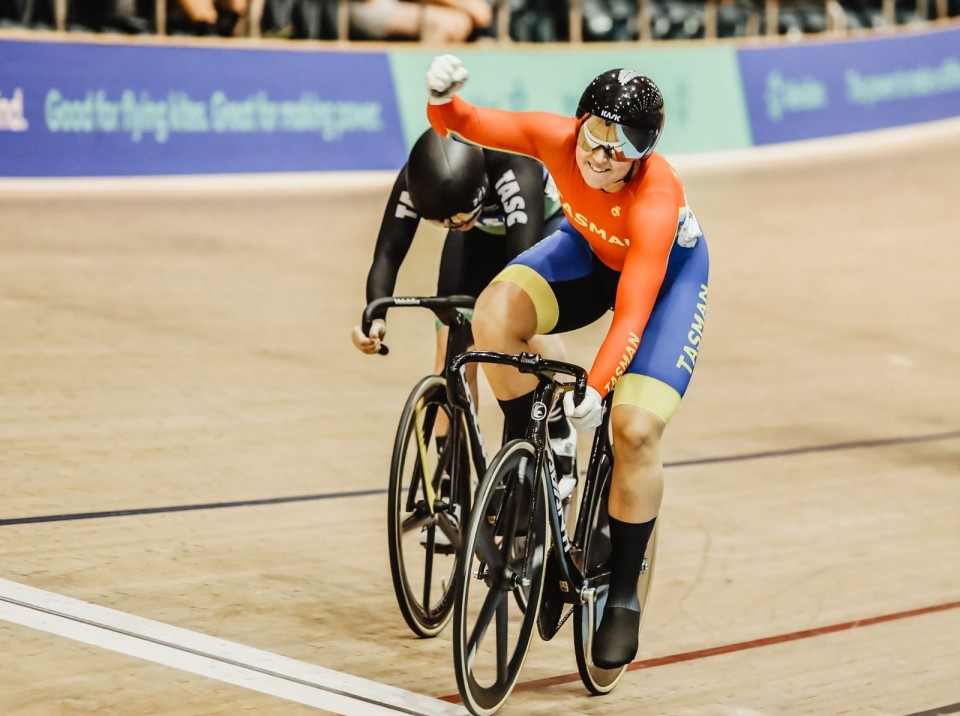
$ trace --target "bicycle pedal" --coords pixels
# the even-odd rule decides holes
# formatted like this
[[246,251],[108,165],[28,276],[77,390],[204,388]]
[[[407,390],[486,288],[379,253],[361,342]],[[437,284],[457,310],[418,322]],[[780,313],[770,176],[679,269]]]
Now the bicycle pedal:
[[[438,521],[432,526],[433,532],[433,552],[446,555],[453,554],[456,550],[450,539],[440,526]],[[455,529],[459,529],[459,516],[460,510],[459,505],[454,505],[449,512],[444,513],[450,524]],[[430,527],[426,526],[421,529],[420,539],[420,543],[426,549],[429,545],[429,533]]]

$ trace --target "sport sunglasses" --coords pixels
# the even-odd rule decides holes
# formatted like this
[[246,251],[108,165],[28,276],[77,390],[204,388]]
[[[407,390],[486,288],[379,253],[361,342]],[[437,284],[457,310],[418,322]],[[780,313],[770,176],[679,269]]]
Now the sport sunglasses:
[[451,230],[455,230],[463,227],[475,220],[482,210],[482,204],[471,211],[459,213],[439,221],[443,227]]
[[612,122],[609,126],[615,127],[616,141],[604,141],[595,136],[590,129],[590,123],[606,125],[606,121],[596,117],[591,117],[581,125],[579,146],[587,152],[591,152],[598,148],[602,148],[605,154],[612,160],[620,162],[628,162],[643,156],[634,146],[625,135],[623,126]]

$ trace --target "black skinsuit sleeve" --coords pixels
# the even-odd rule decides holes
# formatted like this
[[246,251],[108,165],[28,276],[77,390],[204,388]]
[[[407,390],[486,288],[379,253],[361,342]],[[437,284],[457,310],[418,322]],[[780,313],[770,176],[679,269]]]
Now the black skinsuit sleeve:
[[[506,241],[507,259],[510,260],[532,246],[543,238],[544,226],[544,168],[538,161],[524,156],[497,152],[498,158],[503,162],[503,168],[490,174],[499,184],[504,173],[509,170],[513,172],[520,189],[519,193],[504,198],[503,185],[491,187],[491,191],[495,192],[500,196],[506,219]],[[518,208],[520,204],[516,197],[522,198],[522,210]]]
[[[397,177],[385,209],[375,247],[373,260],[367,276],[366,289],[367,302],[392,295],[400,267],[408,252],[420,221],[419,216],[410,204],[406,189],[405,170],[401,169]],[[373,318],[385,318],[384,310]]]

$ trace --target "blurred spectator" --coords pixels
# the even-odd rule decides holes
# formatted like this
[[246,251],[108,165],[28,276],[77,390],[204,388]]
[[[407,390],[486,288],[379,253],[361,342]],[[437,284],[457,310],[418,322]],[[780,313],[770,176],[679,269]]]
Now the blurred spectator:
[[[570,40],[570,0],[509,0],[501,5],[495,0],[347,0],[348,17],[338,18],[339,0],[262,0],[262,13],[258,13],[260,31],[263,36],[328,40],[420,40],[432,44],[463,43],[497,36],[492,17],[501,8],[510,15],[498,21],[509,26],[509,38],[519,42],[564,42]],[[171,34],[232,36],[245,31],[252,0],[67,0],[66,29],[71,31],[140,34],[155,33],[155,2],[167,4],[167,31]],[[894,15],[889,17],[881,0],[839,0],[840,24],[853,30],[881,28],[893,21],[897,25],[914,24],[937,19],[942,10],[950,17],[960,16],[960,0],[927,1],[925,14],[914,0],[894,0]],[[585,42],[629,42],[640,38],[639,0],[579,0],[582,18],[581,35]],[[706,36],[703,0],[649,0],[649,25],[643,29],[653,40],[696,39]],[[717,6],[716,27],[717,37],[744,37],[765,33],[764,0],[725,0]],[[792,0],[782,3],[774,32],[796,38],[831,28],[821,0]],[[0,26],[55,29],[54,0],[0,0]],[[349,21],[349,38],[342,38],[338,19]]]
[[84,2],[75,1],[69,4],[68,22],[74,25],[78,24],[86,28],[99,32],[135,34],[149,33],[153,31],[152,23],[141,13],[136,0],[88,0]]
[[152,32],[153,28],[152,23],[146,19],[144,12],[150,12],[153,8],[140,8],[137,0],[105,0],[103,17],[102,30],[108,31],[113,30],[130,34],[140,34]]
[[49,23],[45,22],[46,18],[42,17],[43,13],[36,13],[33,7],[33,3],[28,0],[0,0],[0,28],[11,27],[42,27],[46,24],[52,28],[52,12],[49,13]]
[[585,41],[620,42],[636,39],[638,30],[637,25],[638,6],[636,0],[584,0],[582,7],[584,26],[583,37]]
[[510,38],[518,42],[546,42],[565,41],[569,39],[569,2],[554,0],[512,0],[507,4],[510,15]]
[[[146,4],[146,0],[68,0],[66,7],[66,25],[68,30],[75,31],[138,34],[153,32],[153,24],[141,10],[140,3]],[[41,29],[52,29],[56,26],[55,13],[55,3],[51,0],[0,0],[0,26],[23,26]],[[152,12],[152,3],[148,12]]]
[[183,31],[197,35],[208,35],[213,34],[226,37],[232,36],[240,17],[247,14],[249,7],[249,0],[178,0],[176,8],[170,7],[170,26],[173,31]]
[[491,25],[492,9],[488,0],[428,0],[424,3],[413,0],[352,0],[350,4],[351,39],[382,40],[418,39],[428,43],[457,43],[471,40]]
[[[347,9],[349,14],[349,40],[419,40],[436,45],[472,41],[492,23],[492,9],[488,0],[349,0]],[[294,39],[339,39],[337,24],[338,0],[266,0],[260,24],[261,33],[267,37],[286,37]]]

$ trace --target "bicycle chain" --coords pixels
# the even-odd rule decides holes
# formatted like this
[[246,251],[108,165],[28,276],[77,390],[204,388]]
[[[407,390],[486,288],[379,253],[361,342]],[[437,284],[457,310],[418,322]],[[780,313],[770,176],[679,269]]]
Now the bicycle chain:
[[565,623],[572,615],[577,605],[572,605],[567,613],[563,616],[558,625],[556,630],[558,633]]

